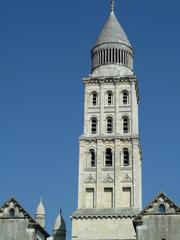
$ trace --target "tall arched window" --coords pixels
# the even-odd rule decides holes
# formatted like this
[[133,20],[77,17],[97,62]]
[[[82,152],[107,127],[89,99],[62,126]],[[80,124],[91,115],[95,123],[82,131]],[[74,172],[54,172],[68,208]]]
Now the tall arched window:
[[112,165],[112,151],[109,147],[107,150],[106,148],[105,162],[105,166],[107,167],[111,167]]
[[97,105],[98,101],[98,96],[97,92],[93,92],[92,95],[92,105],[95,106]]
[[129,119],[126,115],[124,118],[123,116],[123,133],[128,133],[130,129],[129,124]]
[[123,151],[123,165],[125,166],[129,166],[130,163],[129,158],[129,152],[128,148],[124,148]]
[[90,165],[91,167],[95,167],[96,165],[96,157],[94,149],[90,149],[90,161],[91,161]]
[[97,132],[97,119],[93,117],[91,120],[91,132],[92,134],[96,134]]
[[107,123],[107,133],[112,133],[113,131],[113,119],[110,117],[108,117],[106,121]]
[[128,104],[129,100],[129,96],[128,91],[124,90],[123,93],[123,102],[124,106],[126,104]]
[[108,105],[112,105],[113,103],[113,93],[110,91],[108,91],[107,94],[107,101]]

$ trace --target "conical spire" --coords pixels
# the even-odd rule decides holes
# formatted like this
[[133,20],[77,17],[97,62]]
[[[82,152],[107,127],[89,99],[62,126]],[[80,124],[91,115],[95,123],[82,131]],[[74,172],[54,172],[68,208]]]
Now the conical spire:
[[91,72],[91,76],[96,77],[122,76],[133,75],[133,50],[131,45],[126,34],[118,20],[115,14],[114,0],[111,0],[111,11],[109,16],[96,41],[92,49],[91,54],[91,63],[92,61],[91,68],[92,66]]
[[42,196],[39,204],[36,210],[36,220],[43,228],[45,225],[45,209],[43,203]]
[[112,6],[112,10],[107,21],[106,22],[99,35],[96,41],[95,46],[106,43],[119,43],[127,45],[131,47],[131,45],[126,34],[121,25],[116,17],[116,16],[113,9],[115,8],[113,7]]
[[62,211],[60,208],[60,211],[57,217],[54,225],[53,234],[53,239],[56,240],[65,240],[66,238],[66,229],[65,222],[62,215]]
[[62,215],[62,211],[60,208],[60,211],[55,221],[54,227],[54,231],[56,231],[60,229],[65,230],[66,230],[65,222]]
[[42,197],[41,196],[40,202],[36,210],[36,215],[45,215],[45,209],[43,203]]

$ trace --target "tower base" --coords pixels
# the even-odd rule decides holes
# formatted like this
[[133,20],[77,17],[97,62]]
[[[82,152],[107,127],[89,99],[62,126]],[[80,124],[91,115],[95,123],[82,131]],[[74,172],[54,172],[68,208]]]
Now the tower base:
[[[138,214],[132,214],[131,210],[131,214],[119,213],[114,210],[101,210],[102,214],[98,214],[97,211],[96,211],[89,210],[89,214],[87,209],[85,210],[77,210],[73,215],[72,218],[72,240],[125,240],[123,239],[130,240],[134,240],[136,239],[136,235],[134,227],[132,222],[135,217]],[[83,214],[84,211],[87,213]],[[99,210],[98,210],[99,213],[101,211]],[[111,214],[109,213],[112,212]]]

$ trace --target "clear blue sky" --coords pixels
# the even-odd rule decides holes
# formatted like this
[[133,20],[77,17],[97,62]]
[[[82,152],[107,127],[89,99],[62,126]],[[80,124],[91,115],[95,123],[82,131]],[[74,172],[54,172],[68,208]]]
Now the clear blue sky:
[[[0,160],[1,164],[0,179],[1,187],[0,202],[2,203],[10,197],[14,195],[32,215],[42,194],[45,203],[47,216],[47,229],[51,232],[59,207],[63,208],[68,230],[68,239],[70,239],[71,225],[69,217],[77,205],[78,149],[78,137],[82,133],[83,121],[83,90],[82,77],[87,76],[90,70],[90,50],[99,32],[109,13],[109,0],[79,0],[75,1],[58,0],[6,0],[0,2]],[[140,0],[136,1],[129,0],[125,1],[117,1],[116,11],[121,23],[126,31],[135,50],[135,71],[139,79],[141,101],[140,102],[140,127],[143,156],[143,204],[145,205],[160,191],[164,191],[178,203],[180,203],[180,190],[179,186],[180,168],[180,93],[180,81],[179,77],[180,63],[179,59],[180,49],[180,4],[179,0],[170,1],[154,0],[148,1]]]

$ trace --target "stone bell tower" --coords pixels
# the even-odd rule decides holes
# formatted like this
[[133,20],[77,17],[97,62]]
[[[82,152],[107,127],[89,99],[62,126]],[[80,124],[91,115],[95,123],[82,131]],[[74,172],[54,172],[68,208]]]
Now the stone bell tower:
[[141,173],[141,156],[138,125],[138,85],[136,77],[133,70],[133,49],[127,37],[114,12],[114,1],[112,1],[111,10],[110,14],[91,52],[92,66],[91,74],[83,80],[85,88],[84,117],[84,132],[80,139],[79,172],[78,207],[72,217],[72,239],[85,240],[95,240],[120,239],[125,240],[136,239],[135,233],[132,221],[137,214],[141,210],[142,204]]

